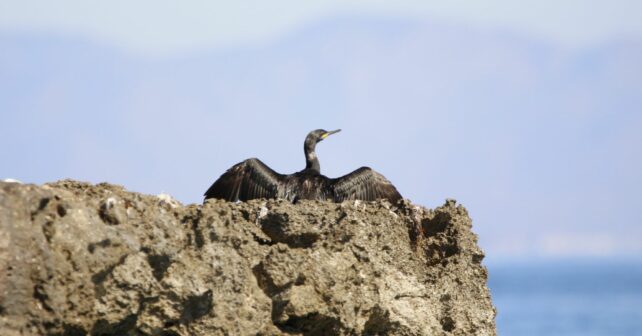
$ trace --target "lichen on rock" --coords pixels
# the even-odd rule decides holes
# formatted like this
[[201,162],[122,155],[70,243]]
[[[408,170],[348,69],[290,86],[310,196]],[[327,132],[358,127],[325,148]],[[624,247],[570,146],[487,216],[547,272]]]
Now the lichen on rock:
[[0,182],[0,331],[5,335],[495,335],[495,313],[486,284],[487,272],[481,263],[484,253],[479,249],[467,211],[453,200],[433,210],[403,201],[399,203],[349,201],[340,204],[316,201],[302,201],[294,205],[282,200],[258,200],[242,203],[209,200],[203,205],[182,205],[175,201],[126,191],[121,187],[108,184],[95,185],[68,180],[42,186]]

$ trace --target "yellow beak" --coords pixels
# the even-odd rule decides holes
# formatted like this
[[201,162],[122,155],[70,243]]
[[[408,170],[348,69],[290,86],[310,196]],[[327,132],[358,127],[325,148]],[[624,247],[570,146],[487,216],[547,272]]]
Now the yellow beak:
[[341,131],[341,129],[337,129],[337,130],[327,132],[321,135],[321,139],[324,139],[330,135]]

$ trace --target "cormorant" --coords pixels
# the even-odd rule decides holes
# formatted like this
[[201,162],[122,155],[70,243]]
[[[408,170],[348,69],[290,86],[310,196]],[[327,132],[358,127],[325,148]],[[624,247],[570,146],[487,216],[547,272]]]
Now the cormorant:
[[223,199],[229,201],[244,201],[260,198],[283,198],[295,203],[300,199],[327,200],[338,202],[346,200],[358,200],[373,201],[379,199],[386,199],[393,203],[397,202],[402,197],[394,186],[382,175],[368,167],[362,167],[344,176],[337,178],[329,178],[321,174],[319,161],[315,151],[316,144],[332,134],[341,130],[327,131],[319,129],[308,133],[304,143],[304,150],[306,161],[306,167],[302,171],[288,175],[279,174],[256,158],[250,158],[231,167],[204,193],[205,200],[212,198]]

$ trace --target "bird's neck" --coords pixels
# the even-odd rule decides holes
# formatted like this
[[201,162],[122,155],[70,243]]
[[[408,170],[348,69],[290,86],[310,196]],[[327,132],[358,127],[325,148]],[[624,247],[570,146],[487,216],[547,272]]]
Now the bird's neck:
[[313,171],[320,174],[320,164],[317,156],[315,152],[315,146],[313,145],[311,146],[304,146],[304,150],[306,159],[306,166],[305,170],[312,171]]

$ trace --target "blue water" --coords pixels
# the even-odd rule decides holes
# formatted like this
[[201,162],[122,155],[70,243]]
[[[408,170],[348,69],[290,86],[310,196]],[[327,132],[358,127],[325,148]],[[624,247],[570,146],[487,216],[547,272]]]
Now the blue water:
[[489,266],[489,286],[498,314],[496,319],[499,336],[546,335],[580,335],[584,336],[605,335],[616,335],[629,336],[642,335],[642,262],[638,261],[623,262],[603,260],[599,261],[568,261],[523,263],[506,263]]

